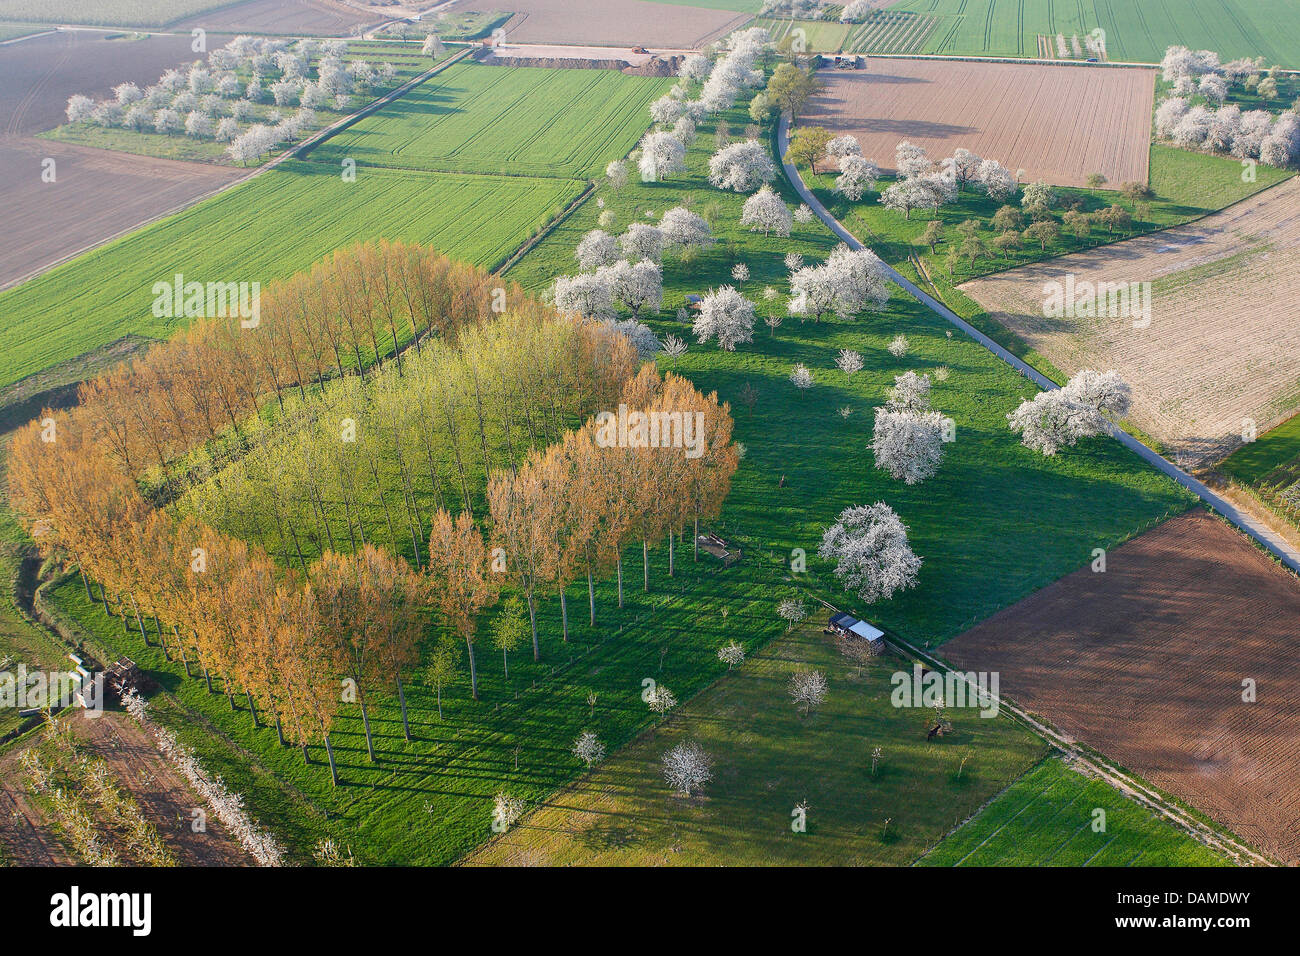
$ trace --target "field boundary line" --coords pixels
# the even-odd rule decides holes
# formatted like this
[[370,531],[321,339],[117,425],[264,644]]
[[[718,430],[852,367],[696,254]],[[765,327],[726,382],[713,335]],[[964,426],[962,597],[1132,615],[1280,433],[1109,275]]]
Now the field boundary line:
[[[1270,529],[1112,422],[1106,421],[1106,427],[1109,434],[1128,449],[1188,490],[1250,537],[1293,572],[1300,573],[1300,552]],[[932,311],[969,335],[977,342],[1045,391],[1056,390],[1059,386],[921,289],[882,260],[882,264],[893,282]],[[787,177],[801,197],[828,227],[851,248],[859,250],[867,248],[825,208],[804,182],[797,169],[784,158],[788,148],[789,116],[783,113],[777,126],[777,148]]]
[[[0,284],[0,292],[19,286],[82,255],[109,244],[214,197],[226,191],[246,183],[290,159],[302,156],[329,137],[404,95],[416,86],[469,55],[473,50],[466,48],[355,112],[346,116],[285,151],[280,155],[217,187],[170,207],[166,210],[129,226],[109,236],[61,256],[16,279]],[[117,154],[122,151],[106,150]],[[211,164],[194,163],[198,165],[215,165]]]

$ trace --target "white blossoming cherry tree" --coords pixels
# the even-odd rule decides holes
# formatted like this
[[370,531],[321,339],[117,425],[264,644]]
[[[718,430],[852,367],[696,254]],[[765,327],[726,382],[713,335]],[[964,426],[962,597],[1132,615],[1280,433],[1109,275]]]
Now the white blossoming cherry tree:
[[869,604],[892,597],[896,592],[916,586],[922,559],[913,553],[907,538],[906,528],[897,514],[886,503],[878,502],[869,506],[853,506],[844,510],[833,525],[825,530],[818,553],[823,559],[835,562],[834,572],[845,588]]

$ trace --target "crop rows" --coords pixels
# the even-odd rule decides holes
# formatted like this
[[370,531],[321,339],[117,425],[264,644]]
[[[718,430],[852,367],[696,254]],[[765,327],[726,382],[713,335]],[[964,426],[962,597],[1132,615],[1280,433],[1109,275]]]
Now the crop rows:
[[881,12],[873,15],[851,32],[845,44],[845,50],[849,52],[874,53],[920,53],[937,22],[935,18],[900,12]]

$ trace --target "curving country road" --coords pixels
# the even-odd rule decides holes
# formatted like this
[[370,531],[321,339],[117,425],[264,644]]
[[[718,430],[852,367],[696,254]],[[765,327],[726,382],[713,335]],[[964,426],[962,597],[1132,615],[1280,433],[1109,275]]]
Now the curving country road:
[[[1200,498],[1207,505],[1253,539],[1294,572],[1300,573],[1300,553],[1280,536],[1116,425],[1108,422],[1108,431],[1117,441]],[[884,264],[891,280],[931,310],[969,335],[988,350],[1045,390],[1056,389],[1057,385],[919,288],[889,265]],[[788,150],[789,116],[782,114],[777,131],[777,144],[786,176],[803,200],[826,225],[851,248],[856,250],[867,248],[824,207],[804,182],[795,166],[783,158]]]

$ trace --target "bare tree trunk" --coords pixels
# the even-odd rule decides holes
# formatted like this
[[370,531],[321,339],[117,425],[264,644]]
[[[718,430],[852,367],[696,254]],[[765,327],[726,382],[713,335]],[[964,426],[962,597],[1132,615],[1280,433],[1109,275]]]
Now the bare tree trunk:
[[624,607],[623,592],[623,582],[621,553],[616,563],[617,569],[618,599],[618,605],[621,610]]
[[339,779],[335,763],[329,734],[324,734],[324,739],[331,775],[332,783],[336,788],[339,783]]
[[250,690],[246,686],[245,693],[253,723],[254,729],[260,729],[261,725]]
[[361,692],[359,701],[363,720],[363,725],[365,734],[368,758],[372,763],[376,762],[376,758],[372,740],[372,736],[364,692]]
[[590,620],[590,624],[594,627],[596,623],[594,595],[594,587],[590,565],[587,570],[587,577],[589,600]]
[[396,682],[403,725],[405,739],[409,741],[413,739],[410,731],[407,713],[406,701],[405,701],[403,684],[399,672],[396,676]]
[[[473,642],[467,638],[466,641],[471,672],[472,697],[475,701],[479,700],[477,685],[476,663]],[[441,719],[441,705],[439,702],[440,717]]]
[[526,595],[529,613],[533,647],[535,661],[540,661],[540,653],[534,600],[532,591],[530,588]]
[[643,538],[643,569],[644,581],[643,590],[648,593],[649,578],[648,571],[648,542]]
[[562,613],[562,630],[564,643],[568,643],[568,629],[566,596],[562,588],[559,594]]

